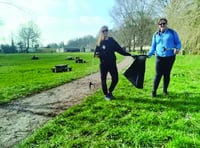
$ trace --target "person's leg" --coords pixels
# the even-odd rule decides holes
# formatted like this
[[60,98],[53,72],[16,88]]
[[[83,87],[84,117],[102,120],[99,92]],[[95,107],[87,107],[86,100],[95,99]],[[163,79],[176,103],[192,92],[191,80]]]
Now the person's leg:
[[107,81],[107,76],[108,70],[106,66],[104,65],[100,64],[100,70],[101,82],[102,90],[104,94],[105,95],[109,94],[108,93],[106,79]]
[[109,92],[112,96],[112,93],[118,82],[118,72],[116,64],[114,65],[112,65],[109,69],[109,70],[111,77],[111,84],[109,88]]
[[167,90],[170,82],[170,74],[175,60],[175,56],[171,57],[168,57],[164,60],[166,60],[165,63],[165,67],[164,65],[165,69],[164,73],[163,86],[163,93],[167,95],[168,94]]
[[154,80],[153,87],[152,96],[155,97],[156,96],[156,92],[158,87],[163,73],[162,74],[163,69],[162,64],[162,58],[158,57],[156,59],[156,65],[155,69],[156,73]]

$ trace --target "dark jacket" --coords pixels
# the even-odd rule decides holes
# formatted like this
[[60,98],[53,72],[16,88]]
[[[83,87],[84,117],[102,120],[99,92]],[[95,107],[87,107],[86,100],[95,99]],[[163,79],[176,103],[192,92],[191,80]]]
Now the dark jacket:
[[101,64],[111,64],[116,62],[116,59],[115,52],[117,52],[122,55],[127,56],[131,56],[131,54],[127,52],[122,48],[121,47],[112,37],[109,37],[108,40],[105,40],[101,41],[100,46],[96,46],[95,53],[93,54],[98,55],[99,55],[100,60]]

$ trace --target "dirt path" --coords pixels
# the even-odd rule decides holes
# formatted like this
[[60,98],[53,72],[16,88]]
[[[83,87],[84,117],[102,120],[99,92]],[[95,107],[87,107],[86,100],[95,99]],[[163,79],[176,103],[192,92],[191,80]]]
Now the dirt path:
[[[95,91],[100,88],[100,83],[99,72],[91,75],[74,81],[66,84],[32,96],[23,99],[19,99],[5,105],[0,105],[0,147],[3,148],[12,147],[18,142],[23,139],[35,129],[41,126],[49,120],[66,110],[70,107],[79,103],[87,96],[92,94]],[[127,57],[118,65],[118,69],[120,70],[125,67],[132,63],[133,58]],[[89,88],[89,80],[95,83],[95,89],[93,86],[91,91]]]

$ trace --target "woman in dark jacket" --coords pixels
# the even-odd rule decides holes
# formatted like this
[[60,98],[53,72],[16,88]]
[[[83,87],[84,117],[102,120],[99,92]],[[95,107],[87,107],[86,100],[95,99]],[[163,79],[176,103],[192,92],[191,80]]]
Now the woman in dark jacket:
[[[108,27],[106,26],[102,26],[100,30],[99,37],[95,51],[94,55],[100,59],[100,67],[101,83],[103,92],[106,100],[110,100],[113,96],[112,93],[114,89],[118,82],[118,72],[117,68],[115,52],[117,52],[122,55],[127,56],[132,56],[131,54],[122,49],[120,45],[111,37],[108,36]],[[107,88],[107,76],[108,72],[110,73],[111,77],[111,83],[109,88]]]

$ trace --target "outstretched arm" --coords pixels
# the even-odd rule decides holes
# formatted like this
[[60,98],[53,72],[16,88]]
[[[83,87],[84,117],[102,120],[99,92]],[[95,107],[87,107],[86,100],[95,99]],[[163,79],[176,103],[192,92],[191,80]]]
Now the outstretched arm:
[[126,51],[113,39],[113,40],[115,47],[114,47],[117,52],[122,55],[127,56],[133,56],[131,54]]

